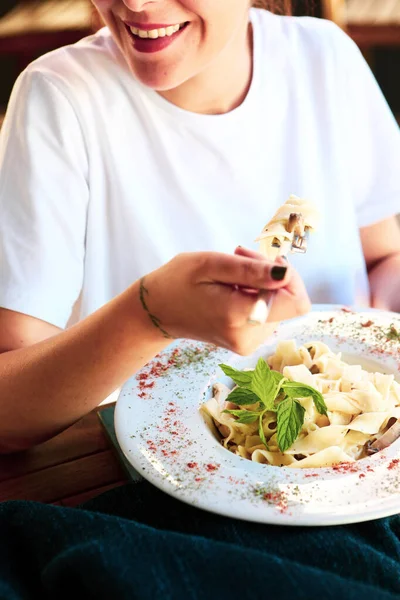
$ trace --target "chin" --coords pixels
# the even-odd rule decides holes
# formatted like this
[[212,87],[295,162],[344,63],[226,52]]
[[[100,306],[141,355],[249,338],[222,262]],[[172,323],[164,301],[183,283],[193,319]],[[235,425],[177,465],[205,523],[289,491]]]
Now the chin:
[[141,69],[131,67],[131,70],[137,80],[147,87],[156,91],[160,92],[173,90],[185,82],[188,78],[181,75],[170,68],[153,68],[148,64],[145,68]]

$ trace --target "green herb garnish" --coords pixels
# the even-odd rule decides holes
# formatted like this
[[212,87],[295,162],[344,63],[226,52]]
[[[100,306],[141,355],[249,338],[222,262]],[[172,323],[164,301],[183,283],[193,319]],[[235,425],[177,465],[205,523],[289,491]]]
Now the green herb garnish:
[[224,412],[235,415],[239,423],[250,424],[258,420],[259,424],[259,436],[267,449],[268,447],[263,428],[263,417],[268,412],[277,413],[277,443],[281,452],[286,451],[297,438],[303,425],[306,411],[297,399],[309,397],[313,400],[317,410],[320,414],[327,415],[327,408],[321,393],[312,387],[302,383],[290,381],[278,372],[271,370],[265,360],[260,358],[254,370],[246,371],[240,371],[224,364],[219,365],[225,374],[239,386],[229,394],[227,400],[239,406],[258,405],[257,410],[225,410]]
[[386,335],[388,340],[400,342],[400,330],[397,330],[394,326],[392,323]]
[[228,365],[221,364],[220,367],[226,375],[230,377],[236,384],[242,387],[247,387],[251,388],[251,385],[254,371],[240,371],[233,368]]
[[232,414],[237,417],[237,419],[239,423],[250,424],[254,422],[259,418],[259,414],[261,414],[257,411],[239,410],[227,410],[223,412],[226,412]]
[[239,388],[234,389],[229,396],[229,400],[233,403],[239,406],[251,405],[259,402],[260,400],[258,396],[251,390],[247,388],[241,387],[237,387]]
[[277,416],[277,438],[278,446],[282,452],[289,448],[297,438],[304,422],[305,412],[306,412],[304,408],[296,399],[288,397],[278,405]]

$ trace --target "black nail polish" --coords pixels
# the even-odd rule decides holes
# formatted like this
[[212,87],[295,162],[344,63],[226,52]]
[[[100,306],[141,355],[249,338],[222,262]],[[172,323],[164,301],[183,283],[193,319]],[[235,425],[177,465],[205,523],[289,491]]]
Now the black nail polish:
[[283,266],[273,266],[271,270],[271,276],[273,280],[277,281],[281,281],[283,280],[285,276],[287,271],[287,267]]

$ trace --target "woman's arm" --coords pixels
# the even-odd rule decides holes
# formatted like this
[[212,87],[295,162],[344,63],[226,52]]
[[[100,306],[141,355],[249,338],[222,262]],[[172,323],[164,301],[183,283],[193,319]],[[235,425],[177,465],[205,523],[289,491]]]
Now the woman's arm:
[[289,268],[284,278],[279,281],[273,279],[272,265],[263,259],[210,253],[182,254],[148,276],[141,282],[137,282],[100,309],[70,329],[63,331],[15,312],[2,310],[0,316],[0,347],[3,351],[0,357],[0,452],[9,452],[22,450],[56,435],[89,412],[169,343],[165,333],[174,338],[185,337],[214,343],[240,353],[250,353],[271,333],[271,325],[251,326],[248,321],[258,297],[234,289],[234,284],[247,288],[277,290],[270,319],[274,321],[303,314],[310,306],[307,294],[298,275]]
[[[41,336],[52,335],[48,339],[0,354],[0,452],[11,452],[25,449],[56,435],[94,408],[125,380],[163,348],[167,342],[151,331],[140,310],[137,289],[133,286],[130,290],[72,328],[54,335],[54,328],[31,318],[2,309],[0,319],[0,325],[13,320],[13,338],[19,337],[33,341],[32,328]],[[1,342],[4,348],[3,332],[2,328]]]
[[397,218],[393,217],[374,225],[360,229],[360,232],[363,249],[368,271],[371,290],[371,302],[373,307],[391,311],[400,312],[400,229]]

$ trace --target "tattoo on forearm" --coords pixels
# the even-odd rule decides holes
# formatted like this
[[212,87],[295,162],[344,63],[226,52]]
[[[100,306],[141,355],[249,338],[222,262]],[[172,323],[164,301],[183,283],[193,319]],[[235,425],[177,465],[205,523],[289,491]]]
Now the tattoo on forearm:
[[162,334],[166,339],[176,339],[168,333],[162,326],[160,320],[154,315],[150,311],[148,307],[145,299],[145,295],[149,295],[148,291],[144,284],[145,282],[145,276],[140,281],[140,285],[139,294],[141,303],[144,310],[148,315],[150,319],[153,324]]

